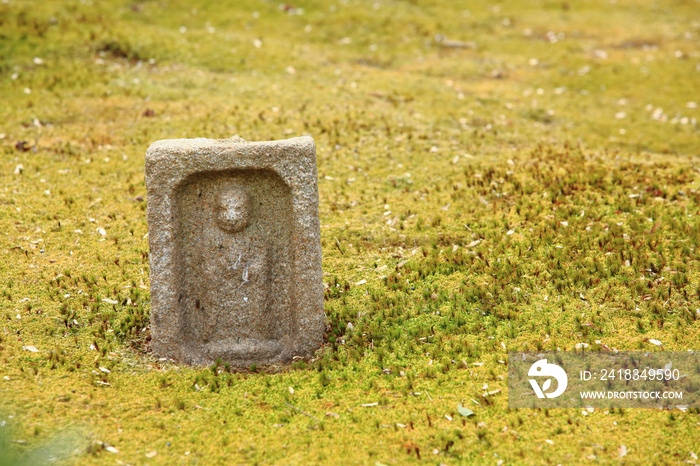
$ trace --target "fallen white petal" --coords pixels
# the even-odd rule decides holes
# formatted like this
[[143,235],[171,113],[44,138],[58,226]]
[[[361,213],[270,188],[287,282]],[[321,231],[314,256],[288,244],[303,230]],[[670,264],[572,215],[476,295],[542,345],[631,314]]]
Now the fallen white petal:
[[619,448],[618,456],[621,458],[627,455],[627,448],[623,443]]

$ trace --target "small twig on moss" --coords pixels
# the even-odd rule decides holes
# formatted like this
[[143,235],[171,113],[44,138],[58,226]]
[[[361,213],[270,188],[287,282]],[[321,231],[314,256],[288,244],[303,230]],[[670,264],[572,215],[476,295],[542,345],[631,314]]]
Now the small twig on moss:
[[593,429],[584,422],[582,420],[574,418],[570,416],[569,415],[569,419],[576,422],[581,424],[588,428],[589,430],[593,431]]
[[321,421],[317,418],[316,417],[301,410],[295,407],[288,403],[285,403],[285,405],[295,410],[300,413],[305,415],[315,420],[320,423]]
[[339,241],[336,236],[335,240],[337,249],[340,251],[342,255],[345,255],[345,251],[343,250],[341,245]]

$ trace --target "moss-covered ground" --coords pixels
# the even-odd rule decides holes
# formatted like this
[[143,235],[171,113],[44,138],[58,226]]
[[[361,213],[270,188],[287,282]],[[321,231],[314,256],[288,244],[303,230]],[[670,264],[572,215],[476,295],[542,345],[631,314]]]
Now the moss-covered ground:
[[[235,1],[2,0],[0,7],[0,401],[0,464],[41,463],[45,453],[76,464],[589,464],[677,464],[696,461],[700,451],[698,410],[508,410],[507,405],[507,350],[572,349],[585,342],[590,350],[700,350],[700,181],[698,160],[700,143],[700,4],[694,0],[471,2],[441,0]],[[180,137],[226,138],[236,134],[255,141],[309,134],[317,141],[326,312],[329,325],[326,344],[314,355],[285,367],[252,368],[236,372],[227,367],[191,368],[153,356],[148,351],[149,277],[144,151],[153,140]],[[466,418],[457,411],[461,402],[475,413]]]

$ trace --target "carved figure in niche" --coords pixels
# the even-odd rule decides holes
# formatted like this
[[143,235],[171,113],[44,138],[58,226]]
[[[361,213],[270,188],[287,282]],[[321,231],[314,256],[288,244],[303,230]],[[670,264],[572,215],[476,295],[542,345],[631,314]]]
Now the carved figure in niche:
[[271,249],[269,243],[261,234],[255,220],[255,205],[242,181],[233,179],[223,182],[215,199],[212,214],[214,218],[205,225],[202,241],[201,279],[207,284],[195,311],[200,313],[200,337],[203,344],[218,346],[222,344],[234,348],[242,343],[274,339],[272,320],[268,314],[272,279],[271,268]]
[[146,175],[150,256],[151,310],[151,347],[155,354],[189,364],[211,365],[219,360],[237,367],[248,367],[252,364],[273,364],[289,362],[296,356],[308,356],[322,344],[326,323],[323,307],[323,288],[315,144],[311,138],[305,137],[276,141],[247,142],[237,136],[226,141],[201,138],[155,141],[146,152]]

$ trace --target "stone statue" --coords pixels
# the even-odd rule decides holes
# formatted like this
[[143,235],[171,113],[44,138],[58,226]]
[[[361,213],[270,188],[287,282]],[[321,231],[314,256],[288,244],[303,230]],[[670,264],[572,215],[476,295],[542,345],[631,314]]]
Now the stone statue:
[[204,324],[200,331],[200,337],[204,343],[214,342],[232,345],[239,344],[241,339],[255,338],[261,340],[270,339],[274,334],[274,315],[269,306],[268,296],[272,291],[270,248],[252,221],[252,203],[242,183],[226,184],[219,192],[213,210],[213,221],[206,229],[199,245],[202,256],[201,270],[203,279],[210,283],[213,293],[203,294],[202,305],[198,310],[205,313],[202,320]]
[[197,364],[209,364],[218,359],[240,366],[280,362],[308,353],[320,345],[325,328],[318,214],[317,178],[313,142],[309,137],[266,143],[247,143],[239,139],[216,141],[203,139],[160,141],[152,145],[147,152],[147,172],[149,239],[151,251],[152,347],[159,354]]

